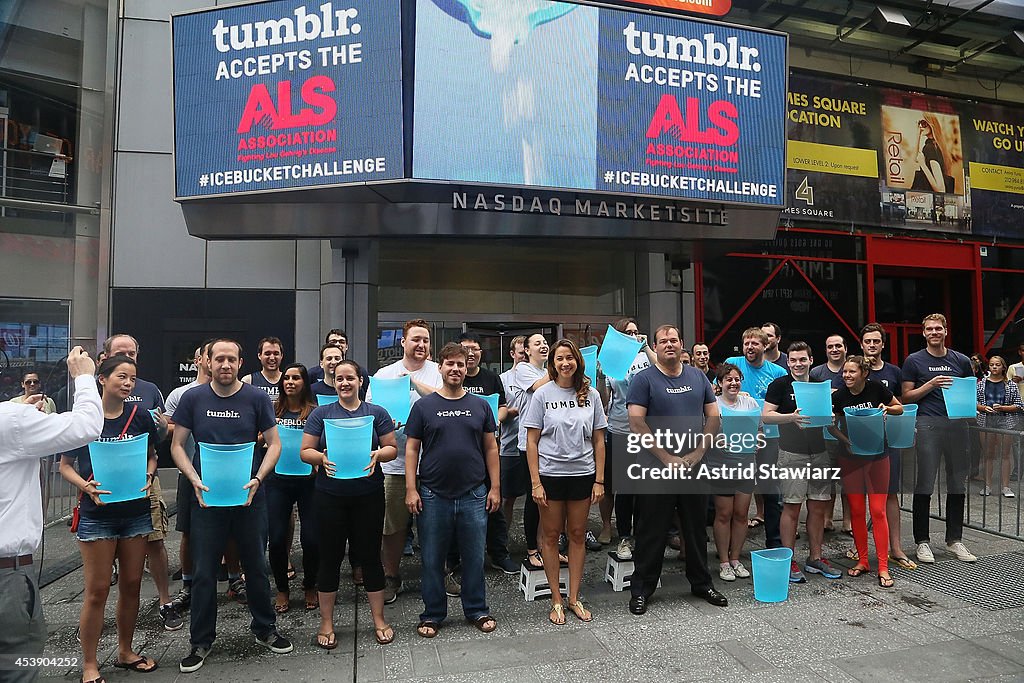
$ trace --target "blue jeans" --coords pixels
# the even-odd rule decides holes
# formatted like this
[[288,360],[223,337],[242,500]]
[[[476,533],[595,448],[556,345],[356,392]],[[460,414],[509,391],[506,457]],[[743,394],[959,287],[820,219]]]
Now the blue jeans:
[[265,553],[268,531],[266,496],[259,491],[250,506],[214,507],[203,508],[193,499],[191,516],[190,543],[193,561],[192,600],[190,614],[190,641],[192,646],[211,647],[216,635],[217,605],[217,577],[222,557],[229,538],[235,539],[246,580],[247,604],[252,618],[250,629],[257,637],[264,638],[276,629],[276,617],[272,603]]
[[418,516],[418,522],[422,560],[422,579],[421,592],[425,608],[420,617],[421,621],[440,623],[447,617],[447,598],[444,585],[446,556],[453,540],[457,541],[462,560],[461,600],[465,617],[472,621],[489,614],[485,593],[484,570],[484,553],[488,515],[486,508],[487,485],[480,484],[457,499],[450,499],[439,496],[425,486],[420,486],[422,509]]

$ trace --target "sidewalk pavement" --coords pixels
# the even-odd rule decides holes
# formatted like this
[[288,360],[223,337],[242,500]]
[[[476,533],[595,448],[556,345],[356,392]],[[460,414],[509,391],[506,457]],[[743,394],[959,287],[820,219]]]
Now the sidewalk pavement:
[[[731,602],[727,608],[716,608],[691,596],[677,552],[667,550],[663,583],[641,618],[627,612],[628,593],[616,593],[602,580],[607,552],[589,552],[582,591],[595,619],[586,625],[569,613],[564,627],[548,623],[548,600],[526,603],[517,587],[518,578],[487,570],[488,600],[499,627],[487,636],[464,621],[458,599],[449,599],[450,617],[436,638],[425,640],[414,632],[420,610],[418,558],[403,558],[405,590],[385,611],[398,636],[390,646],[377,646],[365,594],[349,584],[346,562],[336,612],[337,650],[323,651],[312,642],[319,623],[317,612],[303,611],[301,578],[292,582],[292,610],[278,619],[279,630],[296,644],[292,654],[275,656],[253,642],[246,608],[226,599],[226,583],[220,584],[219,637],[204,667],[195,674],[179,674],[178,661],[188,653],[188,620],[179,632],[165,632],[159,619],[152,577],[144,576],[142,608],[134,641],[135,649],[160,661],[160,669],[144,677],[112,668],[116,650],[113,588],[107,607],[105,627],[100,646],[101,672],[108,681],[415,681],[587,681],[714,680],[731,681],[1007,681],[1024,679],[1024,543],[967,529],[964,542],[981,558],[977,565],[965,565],[945,551],[939,522],[933,522],[933,545],[938,563],[910,572],[892,568],[896,589],[879,589],[876,574],[830,581],[810,574],[806,584],[792,585],[787,602],[767,605],[754,600],[751,580],[714,581]],[[79,569],[46,586],[42,591],[49,632],[46,656],[79,656],[75,633],[82,600],[82,573]],[[65,526],[47,531],[47,557],[74,557],[75,549]],[[844,534],[827,533],[825,556],[838,566],[852,566],[844,556],[852,541]],[[763,547],[763,531],[751,533],[742,560],[750,568],[749,550]],[[81,670],[50,670],[42,677],[79,680]],[[168,545],[172,569],[177,567],[178,533],[173,533]],[[514,553],[522,551],[521,523],[513,526]],[[797,542],[797,560],[806,557],[805,536]],[[710,565],[717,567],[716,555],[709,549]],[[910,529],[909,515],[904,515],[903,529]]]

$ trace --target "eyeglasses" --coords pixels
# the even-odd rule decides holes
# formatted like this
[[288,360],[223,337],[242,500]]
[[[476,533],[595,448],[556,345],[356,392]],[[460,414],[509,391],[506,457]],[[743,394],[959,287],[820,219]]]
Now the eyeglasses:
[[639,336],[639,331],[637,330],[627,330],[624,332],[626,335],[633,336]]
[[40,384],[40,380],[30,380],[26,379],[25,381],[24,379],[24,384],[29,385],[36,385]]

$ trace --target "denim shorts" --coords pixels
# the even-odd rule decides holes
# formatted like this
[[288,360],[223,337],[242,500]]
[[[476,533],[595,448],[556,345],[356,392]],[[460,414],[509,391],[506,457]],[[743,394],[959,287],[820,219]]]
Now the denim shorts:
[[151,534],[154,530],[151,513],[147,511],[146,513],[130,517],[115,517],[107,519],[99,519],[84,515],[80,517],[77,535],[79,541],[113,540]]

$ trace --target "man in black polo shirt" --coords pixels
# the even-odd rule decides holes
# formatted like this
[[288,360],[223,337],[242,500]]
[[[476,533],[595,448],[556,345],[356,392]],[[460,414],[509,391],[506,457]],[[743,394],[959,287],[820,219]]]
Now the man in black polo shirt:
[[[273,404],[266,393],[239,380],[242,352],[241,345],[234,340],[220,339],[210,344],[211,383],[184,393],[174,414],[175,426],[171,448],[175,463],[192,484],[196,495],[191,514],[190,543],[194,568],[190,622],[191,653],[180,662],[179,669],[186,674],[202,667],[216,636],[216,591],[218,568],[229,537],[235,540],[246,574],[248,605],[252,617],[251,628],[259,644],[278,654],[290,652],[293,644],[277,632],[265,557],[268,535],[266,504],[261,484],[273,470],[281,450]],[[254,445],[251,466],[252,477],[244,488],[249,491],[245,505],[207,508],[202,494],[210,490],[202,481],[202,444],[232,445],[250,443]],[[194,465],[183,447],[191,434],[197,446]],[[267,447],[266,453],[260,461],[255,444],[261,432]]]

